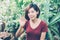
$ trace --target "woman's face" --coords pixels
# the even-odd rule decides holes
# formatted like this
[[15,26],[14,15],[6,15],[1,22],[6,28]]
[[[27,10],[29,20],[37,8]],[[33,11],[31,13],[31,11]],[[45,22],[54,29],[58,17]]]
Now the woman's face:
[[36,9],[35,11],[34,8],[30,8],[28,11],[28,16],[30,20],[35,20],[33,19],[37,18],[38,11],[37,13]]

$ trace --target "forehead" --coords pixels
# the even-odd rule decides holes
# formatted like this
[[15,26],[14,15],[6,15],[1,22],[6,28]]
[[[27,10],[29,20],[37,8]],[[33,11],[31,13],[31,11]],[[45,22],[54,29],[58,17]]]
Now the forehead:
[[28,10],[29,11],[35,11],[33,7]]

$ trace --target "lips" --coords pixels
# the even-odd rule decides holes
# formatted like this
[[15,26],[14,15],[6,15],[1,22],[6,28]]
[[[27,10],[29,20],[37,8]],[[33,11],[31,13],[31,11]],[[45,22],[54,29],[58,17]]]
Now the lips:
[[30,16],[30,18],[33,18],[33,16]]

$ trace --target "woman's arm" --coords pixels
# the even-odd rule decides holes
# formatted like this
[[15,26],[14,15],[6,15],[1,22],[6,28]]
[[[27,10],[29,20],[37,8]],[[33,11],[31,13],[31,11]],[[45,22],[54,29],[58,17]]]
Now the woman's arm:
[[41,35],[40,40],[45,40],[46,32],[42,32]]
[[15,36],[18,37],[24,32],[24,28],[27,21],[23,16],[22,16],[19,21],[20,22],[20,26],[18,30],[17,31]]
[[24,28],[22,26],[20,27],[19,28],[17,31],[15,36],[18,37],[24,32]]

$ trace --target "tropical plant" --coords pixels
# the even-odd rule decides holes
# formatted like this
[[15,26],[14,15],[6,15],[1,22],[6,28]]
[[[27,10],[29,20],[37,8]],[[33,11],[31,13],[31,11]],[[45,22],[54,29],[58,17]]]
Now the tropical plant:
[[[5,21],[6,27],[5,25],[5,30],[12,33],[16,33],[16,32],[20,25],[19,22],[20,17],[25,15],[24,10],[28,4],[32,2],[37,4],[39,7],[41,12],[40,13],[40,17],[39,18],[45,21],[46,21],[46,22],[48,25],[48,31],[46,39],[49,40],[55,40],[54,37],[55,36],[57,36],[58,40],[60,37],[59,32],[60,28],[60,24],[59,26],[60,20],[60,0],[0,0],[0,21],[1,19],[4,23]],[[1,4],[2,4],[2,5],[1,6]]]

